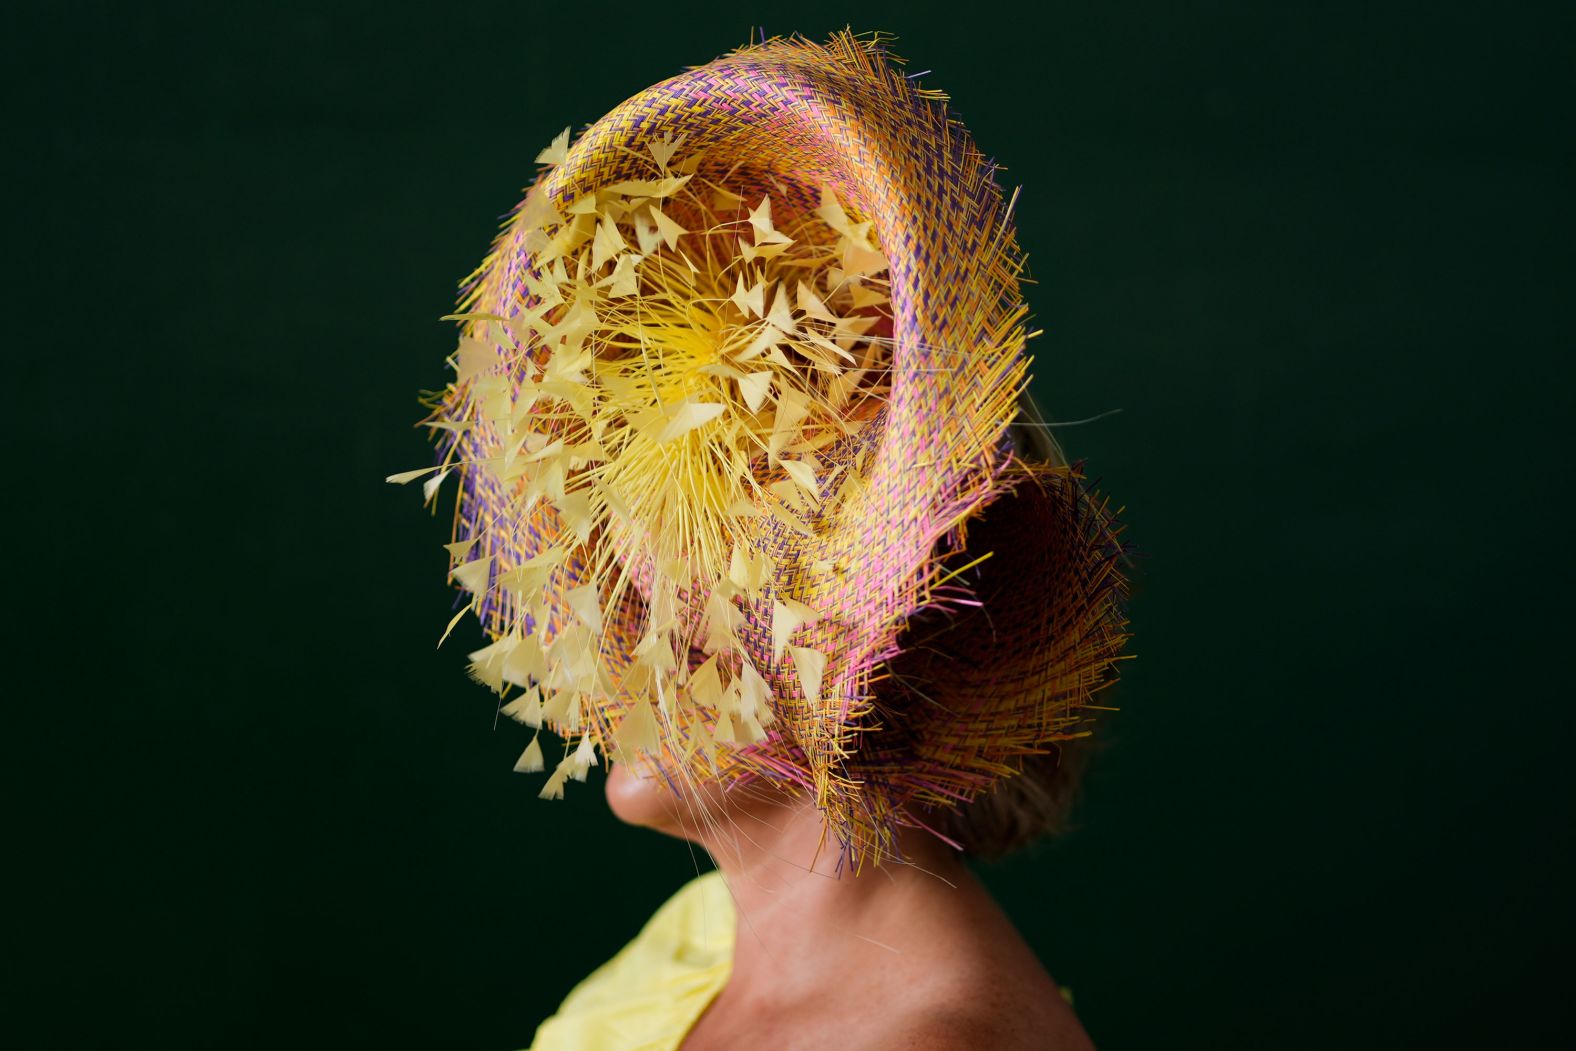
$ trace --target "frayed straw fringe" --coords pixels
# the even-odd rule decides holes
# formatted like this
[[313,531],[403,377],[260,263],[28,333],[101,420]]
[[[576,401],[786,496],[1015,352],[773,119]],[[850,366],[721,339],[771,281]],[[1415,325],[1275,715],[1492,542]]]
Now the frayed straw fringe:
[[[1019,458],[1007,433],[1028,380],[1021,254],[992,166],[945,110],[945,96],[905,78],[880,38],[838,34],[825,44],[775,37],[689,70],[628,100],[571,143],[568,128],[538,157],[543,169],[462,291],[453,381],[427,401],[440,462],[390,480],[423,478],[428,501],[458,476],[450,572],[492,641],[471,655],[470,675],[501,695],[504,713],[566,739],[541,794],[556,798],[604,754],[654,765],[673,781],[763,779],[809,792],[854,866],[892,856],[896,828],[923,824],[924,809],[966,801],[1057,741],[1087,735],[1094,695],[1110,681],[1126,637],[1115,516],[1058,457]],[[904,628],[921,613],[941,611],[951,624],[940,639],[912,640]],[[516,769],[548,767],[535,736]]]

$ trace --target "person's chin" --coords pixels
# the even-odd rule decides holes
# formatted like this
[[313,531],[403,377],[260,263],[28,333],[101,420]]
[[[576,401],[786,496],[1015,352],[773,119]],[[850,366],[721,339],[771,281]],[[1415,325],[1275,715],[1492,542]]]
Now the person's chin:
[[613,763],[605,780],[605,795],[610,809],[619,820],[630,825],[647,828],[673,835],[680,834],[673,813],[674,801],[669,790],[661,780],[651,776],[646,776],[628,763]]

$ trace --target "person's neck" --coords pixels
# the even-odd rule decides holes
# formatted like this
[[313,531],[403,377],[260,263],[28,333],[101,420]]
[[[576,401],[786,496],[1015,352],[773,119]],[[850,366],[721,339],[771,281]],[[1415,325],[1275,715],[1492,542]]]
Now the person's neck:
[[[824,829],[820,813],[806,801],[740,808],[731,827],[721,829],[704,843],[722,873],[735,902],[738,917],[730,995],[744,999],[792,999],[813,990],[784,987],[785,976],[808,973],[784,963],[813,956],[825,963],[900,951],[916,930],[915,917],[934,916],[939,908],[982,891],[959,857],[939,840],[919,830],[910,830],[898,840],[906,863],[866,864],[858,874],[845,862],[839,872],[840,851],[834,836]],[[835,967],[818,967],[808,974],[838,973]]]

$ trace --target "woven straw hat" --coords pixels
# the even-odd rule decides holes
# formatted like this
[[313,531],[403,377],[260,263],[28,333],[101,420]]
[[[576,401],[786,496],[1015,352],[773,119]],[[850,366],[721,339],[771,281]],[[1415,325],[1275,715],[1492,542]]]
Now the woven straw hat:
[[518,769],[552,769],[542,793],[554,797],[604,755],[654,765],[672,780],[775,781],[809,793],[855,864],[888,856],[897,827],[924,824],[933,807],[963,803],[1060,741],[1083,735],[1126,639],[1117,527],[1074,467],[1020,459],[1008,433],[1028,378],[1021,256],[994,170],[935,93],[905,78],[878,38],[839,34],[823,45],[798,38],[764,40],[631,97],[571,142],[567,131],[537,158],[545,166],[464,288],[453,380],[428,400],[440,463],[390,480],[425,477],[428,500],[457,476],[451,573],[491,641],[471,656],[471,674],[501,694],[504,713],[564,738],[563,757],[550,761],[534,737]]

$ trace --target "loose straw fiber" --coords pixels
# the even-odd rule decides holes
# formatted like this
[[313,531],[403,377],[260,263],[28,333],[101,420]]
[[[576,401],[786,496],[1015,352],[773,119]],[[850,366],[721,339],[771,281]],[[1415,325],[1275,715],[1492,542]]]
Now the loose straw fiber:
[[[638,93],[570,142],[567,131],[537,159],[545,166],[463,292],[454,379],[428,401],[441,462],[424,476],[429,500],[451,473],[458,477],[450,571],[490,638],[469,669],[503,697],[503,712],[565,739],[542,794],[555,797],[605,755],[654,767],[674,783],[767,781],[808,792],[854,863],[891,856],[894,830],[970,798],[1020,769],[1023,758],[1087,733],[1094,694],[1109,682],[1126,636],[1115,524],[1074,468],[1019,460],[1006,431],[1028,377],[1020,250],[993,170],[935,92],[915,87],[876,38],[841,33],[824,44],[789,37],[746,47]],[[546,769],[541,740],[534,737],[517,768]]]

